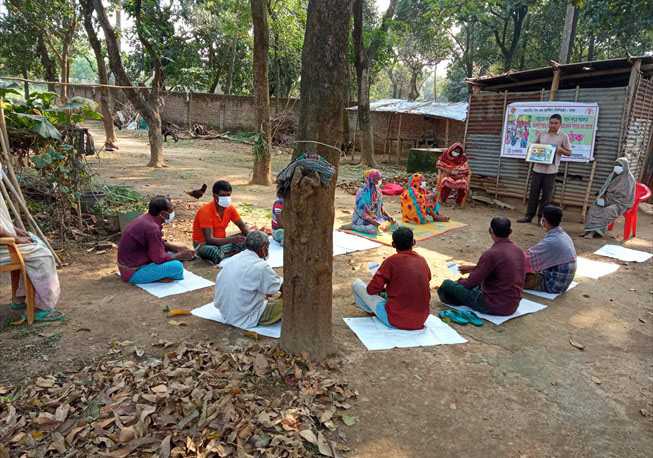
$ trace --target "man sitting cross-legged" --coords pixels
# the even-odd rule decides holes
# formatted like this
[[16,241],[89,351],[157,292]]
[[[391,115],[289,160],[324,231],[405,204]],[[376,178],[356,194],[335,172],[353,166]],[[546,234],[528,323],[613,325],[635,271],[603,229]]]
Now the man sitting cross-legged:
[[489,233],[494,242],[492,247],[481,255],[477,265],[462,265],[459,270],[463,274],[470,274],[468,278],[461,278],[457,281],[445,280],[438,290],[439,298],[443,303],[456,306],[465,305],[481,313],[506,316],[514,313],[517,309],[521,300],[525,277],[524,254],[521,248],[508,237],[512,234],[511,223],[508,218],[499,216],[492,219]]
[[[196,213],[193,224],[193,244],[198,256],[214,264],[218,264],[226,257],[232,256],[244,250],[245,237],[249,232],[248,226],[242,219],[231,202],[232,187],[228,182],[220,180],[213,184],[213,200],[200,208]],[[233,221],[242,234],[227,237],[226,228]]]
[[221,313],[226,323],[242,328],[249,328],[259,325],[268,325],[279,321],[282,316],[283,299],[279,298],[270,301],[266,299],[277,294],[282,290],[282,280],[274,271],[267,261],[269,254],[269,240],[266,234],[260,231],[251,231],[245,239],[245,250],[226,260],[216,278],[215,289],[214,305]]
[[577,262],[576,252],[572,239],[560,226],[563,215],[562,209],[554,206],[546,206],[543,211],[542,225],[546,229],[547,233],[543,240],[536,245],[528,249],[525,253],[526,280],[525,289],[537,290],[557,294],[565,293],[573,280],[576,272]]
[[[393,241],[392,245],[398,252],[384,261],[367,286],[362,280],[356,280],[353,285],[354,298],[359,308],[368,313],[374,313],[381,322],[387,326],[407,330],[413,330],[422,329],[429,314],[430,291],[429,284],[431,274],[426,260],[412,249],[415,244],[412,230],[406,227],[401,227],[392,233]],[[387,300],[378,293],[387,292]]]
[[167,197],[158,196],[151,199],[148,212],[132,221],[126,228],[121,237],[118,248],[118,266],[122,280],[134,284],[140,284],[154,282],[166,279],[178,280],[183,279],[183,268],[181,260],[191,260],[195,254],[193,250],[185,247],[171,244],[162,239],[162,227],[164,223],[170,223],[174,218],[174,212],[172,203]]

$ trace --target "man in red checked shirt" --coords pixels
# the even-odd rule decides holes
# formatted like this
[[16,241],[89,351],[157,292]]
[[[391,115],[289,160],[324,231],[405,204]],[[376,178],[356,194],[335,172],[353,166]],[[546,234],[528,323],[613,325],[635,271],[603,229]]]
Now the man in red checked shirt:
[[[406,227],[399,227],[393,234],[393,246],[398,252],[384,261],[367,286],[362,280],[356,280],[353,285],[354,298],[359,308],[366,312],[375,314],[380,321],[387,326],[407,330],[413,330],[422,329],[429,314],[430,291],[429,284],[431,276],[430,270],[425,259],[411,249],[415,244],[412,230]],[[387,300],[378,293],[387,292]]]

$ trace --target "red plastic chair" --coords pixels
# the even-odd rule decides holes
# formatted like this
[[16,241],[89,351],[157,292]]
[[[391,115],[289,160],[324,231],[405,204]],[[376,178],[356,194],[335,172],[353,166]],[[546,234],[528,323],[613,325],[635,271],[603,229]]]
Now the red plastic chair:
[[[624,233],[624,240],[630,239],[631,231],[634,238],[636,236],[638,208],[640,203],[650,198],[652,194],[651,190],[644,183],[636,183],[636,194],[633,206],[624,213],[625,220]],[[611,231],[614,227],[616,220],[607,228]]]

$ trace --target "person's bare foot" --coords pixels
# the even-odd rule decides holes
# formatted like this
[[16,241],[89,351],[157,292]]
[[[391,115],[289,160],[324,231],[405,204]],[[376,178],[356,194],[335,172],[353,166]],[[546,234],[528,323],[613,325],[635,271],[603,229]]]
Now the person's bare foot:
[[433,217],[435,222],[447,222],[451,219],[449,218],[451,217],[447,216],[436,215]]
[[164,283],[170,283],[174,281],[174,279],[170,278],[162,278],[164,279],[157,280],[157,282]]
[[590,231],[591,232],[586,233],[584,236],[585,239],[593,239],[595,236],[594,232]]

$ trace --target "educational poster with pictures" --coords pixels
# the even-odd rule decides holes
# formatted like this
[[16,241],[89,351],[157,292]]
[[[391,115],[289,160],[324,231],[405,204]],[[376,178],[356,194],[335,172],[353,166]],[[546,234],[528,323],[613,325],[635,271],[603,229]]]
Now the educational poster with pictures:
[[549,117],[554,114],[560,114],[562,118],[562,123],[560,131],[568,136],[572,149],[571,157],[562,156],[562,161],[587,162],[593,160],[599,106],[595,103],[555,102],[516,102],[508,105],[505,114],[502,139],[501,156],[506,157],[526,159],[528,155],[528,148],[531,143],[535,143],[538,133],[548,131]]
[[541,164],[552,165],[555,159],[556,148],[554,145],[531,143],[528,147],[526,161]]

